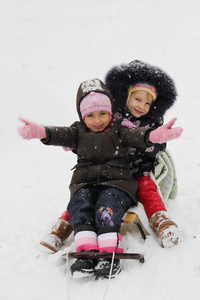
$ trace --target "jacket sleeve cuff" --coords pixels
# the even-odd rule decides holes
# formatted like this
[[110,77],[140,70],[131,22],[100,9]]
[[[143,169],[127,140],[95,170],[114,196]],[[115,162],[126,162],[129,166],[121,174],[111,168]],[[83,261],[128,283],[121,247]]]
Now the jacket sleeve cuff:
[[147,145],[150,146],[154,145],[154,143],[152,143],[149,139],[150,133],[154,130],[151,129],[149,130],[147,130],[145,134],[145,137],[144,138]]
[[41,139],[41,142],[46,145],[48,145],[50,143],[51,137],[51,132],[49,128],[48,127],[44,127],[46,132],[47,138]]

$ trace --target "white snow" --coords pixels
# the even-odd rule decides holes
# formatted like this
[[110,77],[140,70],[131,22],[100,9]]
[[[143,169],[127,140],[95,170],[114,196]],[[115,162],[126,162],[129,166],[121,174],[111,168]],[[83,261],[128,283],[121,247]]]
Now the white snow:
[[101,89],[102,91],[102,88],[99,81],[96,79],[91,79],[87,81],[82,83],[81,86],[83,93],[88,93],[86,92],[91,91],[92,87],[94,89]]
[[95,1],[91,0],[0,0],[0,97],[1,101],[0,118],[0,155],[1,159],[0,190],[0,300],[37,300],[74,299],[78,300],[103,299],[107,281],[94,281],[94,279],[67,279],[66,267],[61,260],[61,255],[69,250],[74,249],[73,236],[68,239],[65,249],[56,254],[52,255],[42,253],[38,245],[41,238],[47,234],[67,205],[69,197],[68,185],[72,174],[71,168],[75,165],[76,156],[57,147],[46,147],[37,140],[25,141],[17,135],[17,128],[20,124],[17,117],[21,116],[44,125],[69,125],[78,119],[75,102],[77,89],[81,82],[91,78],[99,78],[103,80],[106,73],[112,66],[140,59],[163,68],[175,80],[178,91],[178,101],[165,117],[165,123],[173,117],[178,117],[177,125],[185,127],[181,139],[168,143],[168,148],[173,156],[177,171],[179,190],[177,198],[168,202],[167,206],[170,216],[179,225],[181,237],[180,246],[163,250],[152,233],[143,244],[136,229],[130,226],[123,235],[122,245],[128,251],[143,253],[145,257],[145,264],[127,260],[122,262],[122,272],[118,277],[110,282],[106,299],[178,300],[200,299],[200,153],[199,130],[200,102],[199,96],[200,42],[199,0],[150,0],[130,1],[110,0]]

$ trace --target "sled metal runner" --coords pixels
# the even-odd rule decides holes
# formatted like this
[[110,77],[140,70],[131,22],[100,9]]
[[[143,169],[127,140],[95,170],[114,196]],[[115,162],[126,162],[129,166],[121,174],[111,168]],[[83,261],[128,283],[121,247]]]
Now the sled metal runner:
[[[69,258],[75,258],[73,259],[82,258],[108,258],[112,259],[113,253],[109,252],[99,252],[91,251],[87,251],[85,252],[69,252],[62,255],[64,256],[68,255]],[[136,253],[115,253],[115,258],[120,259],[132,259],[139,260],[140,263],[144,263],[144,256],[140,254]]]
[[142,224],[137,214],[133,212],[128,212],[125,216],[123,220],[121,221],[125,224],[135,224],[139,230],[144,241],[145,239],[146,241],[146,235],[143,228]]

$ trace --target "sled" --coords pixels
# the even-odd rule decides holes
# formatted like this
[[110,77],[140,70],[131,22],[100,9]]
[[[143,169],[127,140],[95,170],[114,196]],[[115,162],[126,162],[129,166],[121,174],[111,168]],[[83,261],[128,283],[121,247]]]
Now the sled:
[[[108,258],[112,259],[113,255],[113,253],[109,252],[99,252],[91,251],[88,251],[84,252],[69,252],[65,254],[63,254],[63,257],[66,259],[67,254],[69,258],[77,259],[78,258],[93,258],[91,259],[100,258]],[[136,253],[115,253],[114,256],[114,258],[119,259],[132,259],[137,260],[141,263],[144,263],[144,256],[140,254]]]

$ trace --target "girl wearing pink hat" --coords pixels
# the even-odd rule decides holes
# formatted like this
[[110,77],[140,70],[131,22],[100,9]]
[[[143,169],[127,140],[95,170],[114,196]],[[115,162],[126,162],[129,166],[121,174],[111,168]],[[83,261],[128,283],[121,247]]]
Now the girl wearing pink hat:
[[[157,67],[141,61],[135,60],[132,62],[111,68],[107,73],[105,82],[113,97],[114,107],[114,115],[116,119],[121,118],[127,118],[126,125],[129,126],[150,128],[155,129],[160,127],[163,123],[164,115],[169,108],[175,103],[177,95],[175,85],[170,76],[161,69]],[[177,224],[171,220],[155,183],[150,177],[157,163],[157,159],[162,152],[166,149],[166,143],[155,144],[151,147],[146,148],[140,147],[129,147],[128,154],[130,165],[134,179],[138,182],[137,199],[143,206],[149,220],[150,225],[154,231],[160,243],[164,247],[171,247],[178,244],[179,238],[179,230]]]

